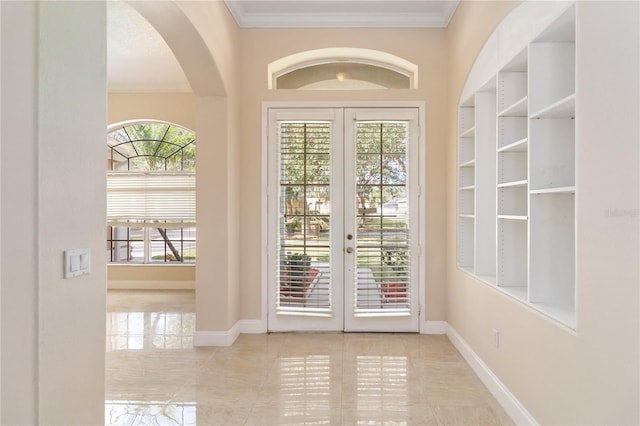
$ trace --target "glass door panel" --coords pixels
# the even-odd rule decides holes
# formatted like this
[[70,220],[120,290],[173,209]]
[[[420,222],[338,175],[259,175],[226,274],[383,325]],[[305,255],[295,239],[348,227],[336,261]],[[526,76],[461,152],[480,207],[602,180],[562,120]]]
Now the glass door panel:
[[338,109],[269,110],[268,226],[268,326],[271,331],[307,330],[394,331],[418,331],[418,194],[418,143],[417,108],[371,109]]
[[269,278],[268,293],[269,305],[268,326],[270,330],[280,331],[295,330],[342,330],[343,318],[341,275],[343,264],[338,246],[342,228],[341,222],[335,220],[336,211],[341,209],[342,188],[338,185],[342,172],[336,165],[341,163],[342,114],[334,110],[269,110],[270,128],[269,199],[275,202],[269,204]]
[[279,123],[280,145],[280,224],[278,244],[278,280],[280,284],[277,306],[280,311],[330,313],[332,309],[330,295],[331,271],[330,267],[331,203],[330,178],[331,122],[291,122],[283,121]]
[[345,225],[347,232],[345,295],[345,329],[353,331],[418,331],[417,265],[416,260],[418,239],[412,237],[417,228],[417,218],[418,178],[417,173],[418,143],[417,114],[415,109],[348,110],[346,122],[353,124],[345,130],[345,176],[346,190],[345,199],[352,201],[345,204]]

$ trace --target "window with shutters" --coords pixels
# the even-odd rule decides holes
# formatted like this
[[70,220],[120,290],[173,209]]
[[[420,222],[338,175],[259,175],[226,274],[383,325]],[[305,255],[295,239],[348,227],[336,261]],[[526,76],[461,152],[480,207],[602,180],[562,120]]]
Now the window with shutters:
[[107,147],[107,238],[108,260],[115,263],[195,263],[196,255],[196,178],[195,174],[196,160],[195,133],[175,124],[150,120],[122,123],[108,128]]

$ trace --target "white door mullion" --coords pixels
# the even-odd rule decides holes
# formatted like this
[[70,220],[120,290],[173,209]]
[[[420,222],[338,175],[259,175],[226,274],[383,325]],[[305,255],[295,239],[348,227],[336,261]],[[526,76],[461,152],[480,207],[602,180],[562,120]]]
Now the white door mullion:
[[344,190],[344,197],[343,220],[345,229],[342,238],[345,247],[343,255],[345,264],[344,271],[344,291],[345,319],[345,330],[350,320],[346,317],[352,314],[355,308],[355,304],[356,262],[357,250],[356,246],[357,236],[357,226],[356,222],[357,214],[357,207],[354,202],[356,193],[355,164],[356,159],[355,146],[353,142],[355,138],[355,129],[356,111],[347,108],[344,113],[345,118],[344,137],[344,160],[343,164],[344,176],[343,184]]

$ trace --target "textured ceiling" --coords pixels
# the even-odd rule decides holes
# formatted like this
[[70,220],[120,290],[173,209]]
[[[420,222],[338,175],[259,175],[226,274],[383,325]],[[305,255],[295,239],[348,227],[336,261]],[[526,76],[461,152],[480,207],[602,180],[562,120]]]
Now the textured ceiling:
[[150,91],[157,92],[165,91],[174,92],[192,91],[181,67],[167,44],[156,30],[136,11],[123,1],[107,1],[107,69],[109,92],[126,92],[133,91],[146,92]]

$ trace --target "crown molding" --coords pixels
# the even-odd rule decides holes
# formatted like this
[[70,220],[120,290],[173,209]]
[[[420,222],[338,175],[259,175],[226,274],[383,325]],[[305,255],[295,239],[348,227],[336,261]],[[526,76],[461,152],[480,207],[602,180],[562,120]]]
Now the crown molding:
[[[412,12],[400,10],[396,12],[367,11],[367,2],[361,2],[363,11],[353,12],[323,12],[313,8],[313,2],[309,2],[309,9],[305,12],[288,12],[284,11],[264,12],[252,11],[243,0],[225,0],[225,4],[236,21],[241,28],[444,28],[448,26],[449,22],[459,3],[459,0],[451,0],[436,2],[439,7],[427,12]],[[394,3],[384,0],[372,0],[376,2]],[[275,2],[281,4],[284,2]]]

